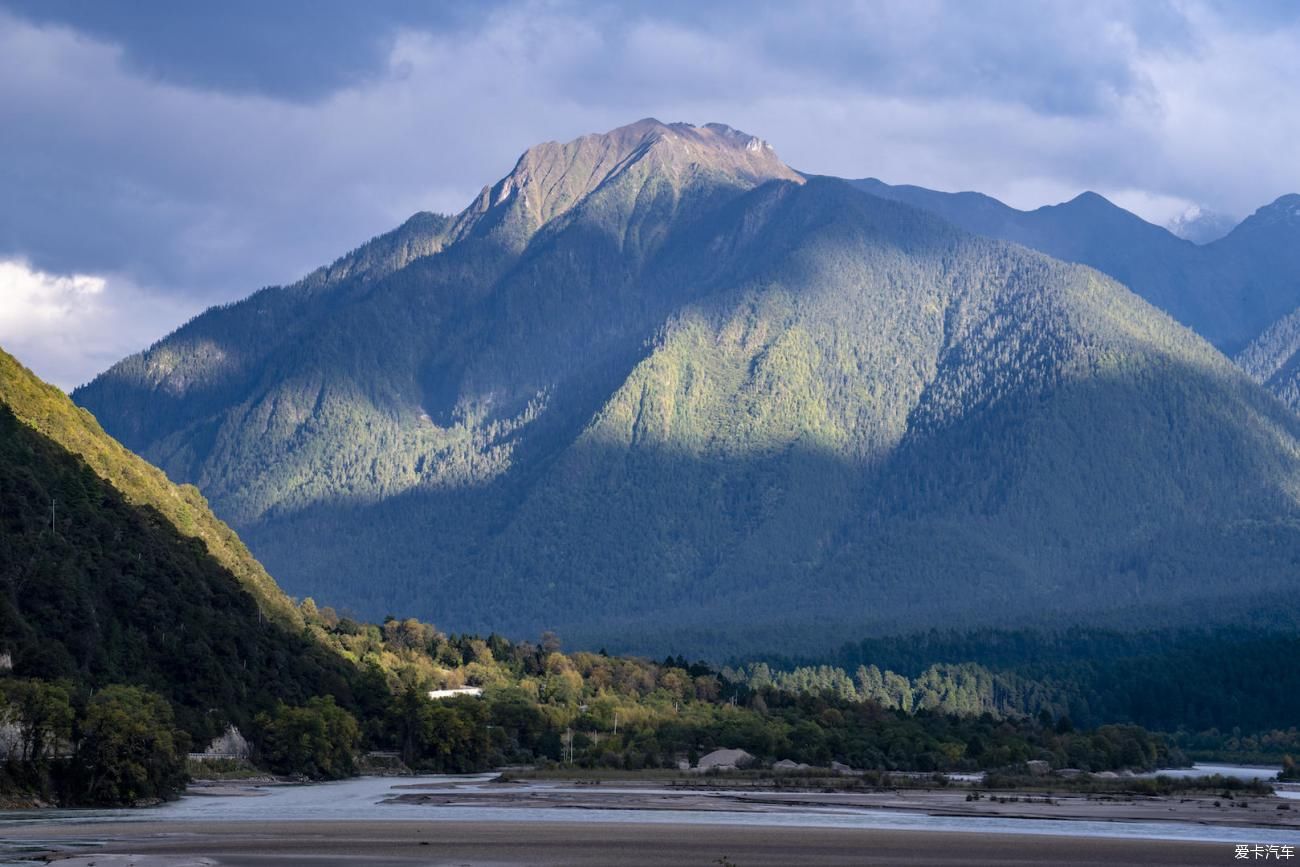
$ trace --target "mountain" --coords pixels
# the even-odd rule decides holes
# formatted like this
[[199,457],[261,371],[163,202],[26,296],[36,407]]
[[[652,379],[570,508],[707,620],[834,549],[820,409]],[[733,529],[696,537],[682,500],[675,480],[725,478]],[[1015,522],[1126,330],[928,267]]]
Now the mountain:
[[[584,643],[647,649],[742,649],[939,624],[1102,621],[1180,623],[1291,615],[1300,538],[1300,422],[1202,339],[1097,271],[965,232],[923,210],[790,170],[763,141],[720,125],[697,127],[646,120],[608,133],[535,148],[455,218],[423,217],[305,280],[202,315],[152,348],[117,365],[74,395],[112,431],[175,478],[197,483],[291,592],[343,600],[365,614],[414,613],[454,628],[533,634],[551,626]],[[1057,212],[1063,225],[1111,207],[1097,196]],[[1105,246],[1098,233],[1076,240],[1083,250]]]
[[1225,237],[1238,225],[1238,221],[1223,214],[1204,210],[1194,206],[1168,222],[1164,226],[1171,234],[1197,244],[1207,244]]
[[228,528],[212,515],[193,488],[180,488],[104,434],[89,415],[0,350],[0,622],[0,652],[13,676],[69,680],[89,688],[126,683],[146,686],[175,702],[180,723],[196,737],[211,738],[232,720],[246,726],[256,710],[273,707],[276,700],[329,693],[347,697],[355,674],[341,659],[305,638],[295,609]]
[[1023,212],[979,193],[945,193],[912,186],[892,186],[872,178],[849,182],[867,193],[924,208],[971,232],[1024,245],[1064,260],[1089,265],[1111,276],[1197,332],[1227,354],[1239,353],[1268,327],[1300,305],[1300,223],[1294,219],[1294,195],[1284,196],[1260,210],[1218,239],[1201,245],[1185,240],[1089,192],[1063,204]]

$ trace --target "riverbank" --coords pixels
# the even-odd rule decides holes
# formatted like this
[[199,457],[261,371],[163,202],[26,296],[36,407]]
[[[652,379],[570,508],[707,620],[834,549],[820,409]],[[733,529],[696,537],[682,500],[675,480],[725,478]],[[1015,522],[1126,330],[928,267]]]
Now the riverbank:
[[1093,838],[848,829],[674,824],[439,821],[435,822],[335,821],[329,822],[130,823],[97,825],[93,832],[105,843],[92,855],[74,855],[58,861],[61,867],[208,867],[274,867],[321,858],[338,867],[374,867],[439,864],[491,867],[514,865],[604,867],[608,865],[760,867],[921,864],[990,867],[1070,864],[1079,867],[1123,865],[1218,865],[1232,861],[1233,844]]
[[705,782],[689,787],[668,781],[645,780],[598,783],[557,781],[500,783],[474,786],[396,784],[387,803],[436,808],[520,808],[530,809],[748,813],[890,811],[953,818],[1047,820],[1083,822],[1162,822],[1295,831],[1300,841],[1300,806],[1275,797],[1224,797],[1215,793],[1174,796],[1091,795],[1041,791],[980,793],[960,788],[925,789],[915,788],[875,791],[797,791],[753,787],[748,790],[715,787]]

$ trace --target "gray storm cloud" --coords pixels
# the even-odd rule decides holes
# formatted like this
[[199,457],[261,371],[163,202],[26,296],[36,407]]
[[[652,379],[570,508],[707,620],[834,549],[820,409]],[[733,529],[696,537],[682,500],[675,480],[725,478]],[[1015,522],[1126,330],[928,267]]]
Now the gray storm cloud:
[[[457,210],[530,144],[610,128],[640,117],[728,123],[769,139],[788,163],[805,171],[988,192],[1021,207],[1058,201],[1092,188],[1159,222],[1193,205],[1240,216],[1300,185],[1300,163],[1292,157],[1300,116],[1286,109],[1300,87],[1300,29],[1287,7],[1253,7],[1247,17],[1230,5],[1195,3],[1000,3],[995,13],[961,2],[899,2],[811,8],[769,3],[738,6],[502,3],[447,21],[396,4],[381,17],[362,17],[350,9],[237,20],[212,36],[213,50],[182,50],[198,23],[177,15],[146,22],[147,10],[110,15],[41,4],[0,6],[0,173],[7,204],[0,212],[0,259],[56,280],[86,274],[108,281],[84,322],[93,331],[95,310],[139,311],[153,333],[129,337],[143,345],[200,307],[293,279],[420,209]],[[102,346],[94,353],[58,357],[59,380],[76,383],[105,366]],[[38,341],[28,340],[28,363],[40,372],[56,366]],[[273,48],[259,53],[239,40],[261,24]]]

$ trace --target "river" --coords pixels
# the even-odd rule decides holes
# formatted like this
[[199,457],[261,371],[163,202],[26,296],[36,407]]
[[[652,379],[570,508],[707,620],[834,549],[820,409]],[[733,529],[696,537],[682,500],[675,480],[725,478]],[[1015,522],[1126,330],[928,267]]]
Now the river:
[[[505,790],[490,782],[495,774],[477,775],[386,778],[372,777],[312,785],[274,785],[207,795],[190,794],[172,803],[149,809],[12,811],[0,813],[0,865],[32,863],[20,860],[33,844],[5,844],[6,830],[22,827],[29,838],[34,825],[62,826],[62,833],[77,828],[72,847],[86,846],[93,852],[96,825],[121,822],[192,823],[303,821],[414,821],[465,820],[506,823],[661,823],[812,828],[847,828],[945,832],[966,832],[1162,840],[1269,843],[1300,845],[1300,831],[1169,821],[1101,821],[938,815],[923,812],[819,806],[807,808],[775,801],[759,813],[717,809],[558,809],[543,807],[462,806],[394,803],[394,796],[425,790],[471,795],[490,791],[526,802],[530,796],[593,792],[593,787],[551,782],[515,783]],[[1265,777],[1264,769],[1201,764],[1193,769],[1163,772],[1180,776],[1218,773],[1246,778]],[[599,795],[662,794],[662,790],[606,783],[599,787]]]

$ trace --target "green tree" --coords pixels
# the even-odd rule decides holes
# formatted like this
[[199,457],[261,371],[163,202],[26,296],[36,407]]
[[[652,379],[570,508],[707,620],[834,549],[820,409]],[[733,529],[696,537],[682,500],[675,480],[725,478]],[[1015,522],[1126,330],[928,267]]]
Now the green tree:
[[281,703],[272,714],[259,714],[255,722],[258,738],[258,755],[266,766],[279,773],[298,774],[314,779],[339,779],[355,774],[355,754],[360,741],[360,729],[356,720],[350,713],[336,705],[332,696],[310,698],[306,706],[291,707]]
[[82,722],[76,758],[81,782],[77,801],[98,805],[130,805],[144,800],[173,798],[182,790],[186,782],[185,759],[189,744],[187,735],[175,729],[171,706],[162,697],[137,687],[113,685],[101,690],[90,699]]
[[[432,701],[413,688],[394,698],[389,708],[388,727],[407,764],[414,769],[443,772],[464,772],[482,770],[490,766],[496,753],[489,732],[493,725],[489,703],[474,697]],[[514,742],[535,743],[539,735],[527,729],[540,729],[544,724],[535,708],[519,707],[517,700],[509,711],[503,706],[505,720],[511,728],[501,734]]]
[[1282,760],[1282,769],[1278,776],[1278,781],[1300,781],[1300,767],[1290,754],[1285,754]]

